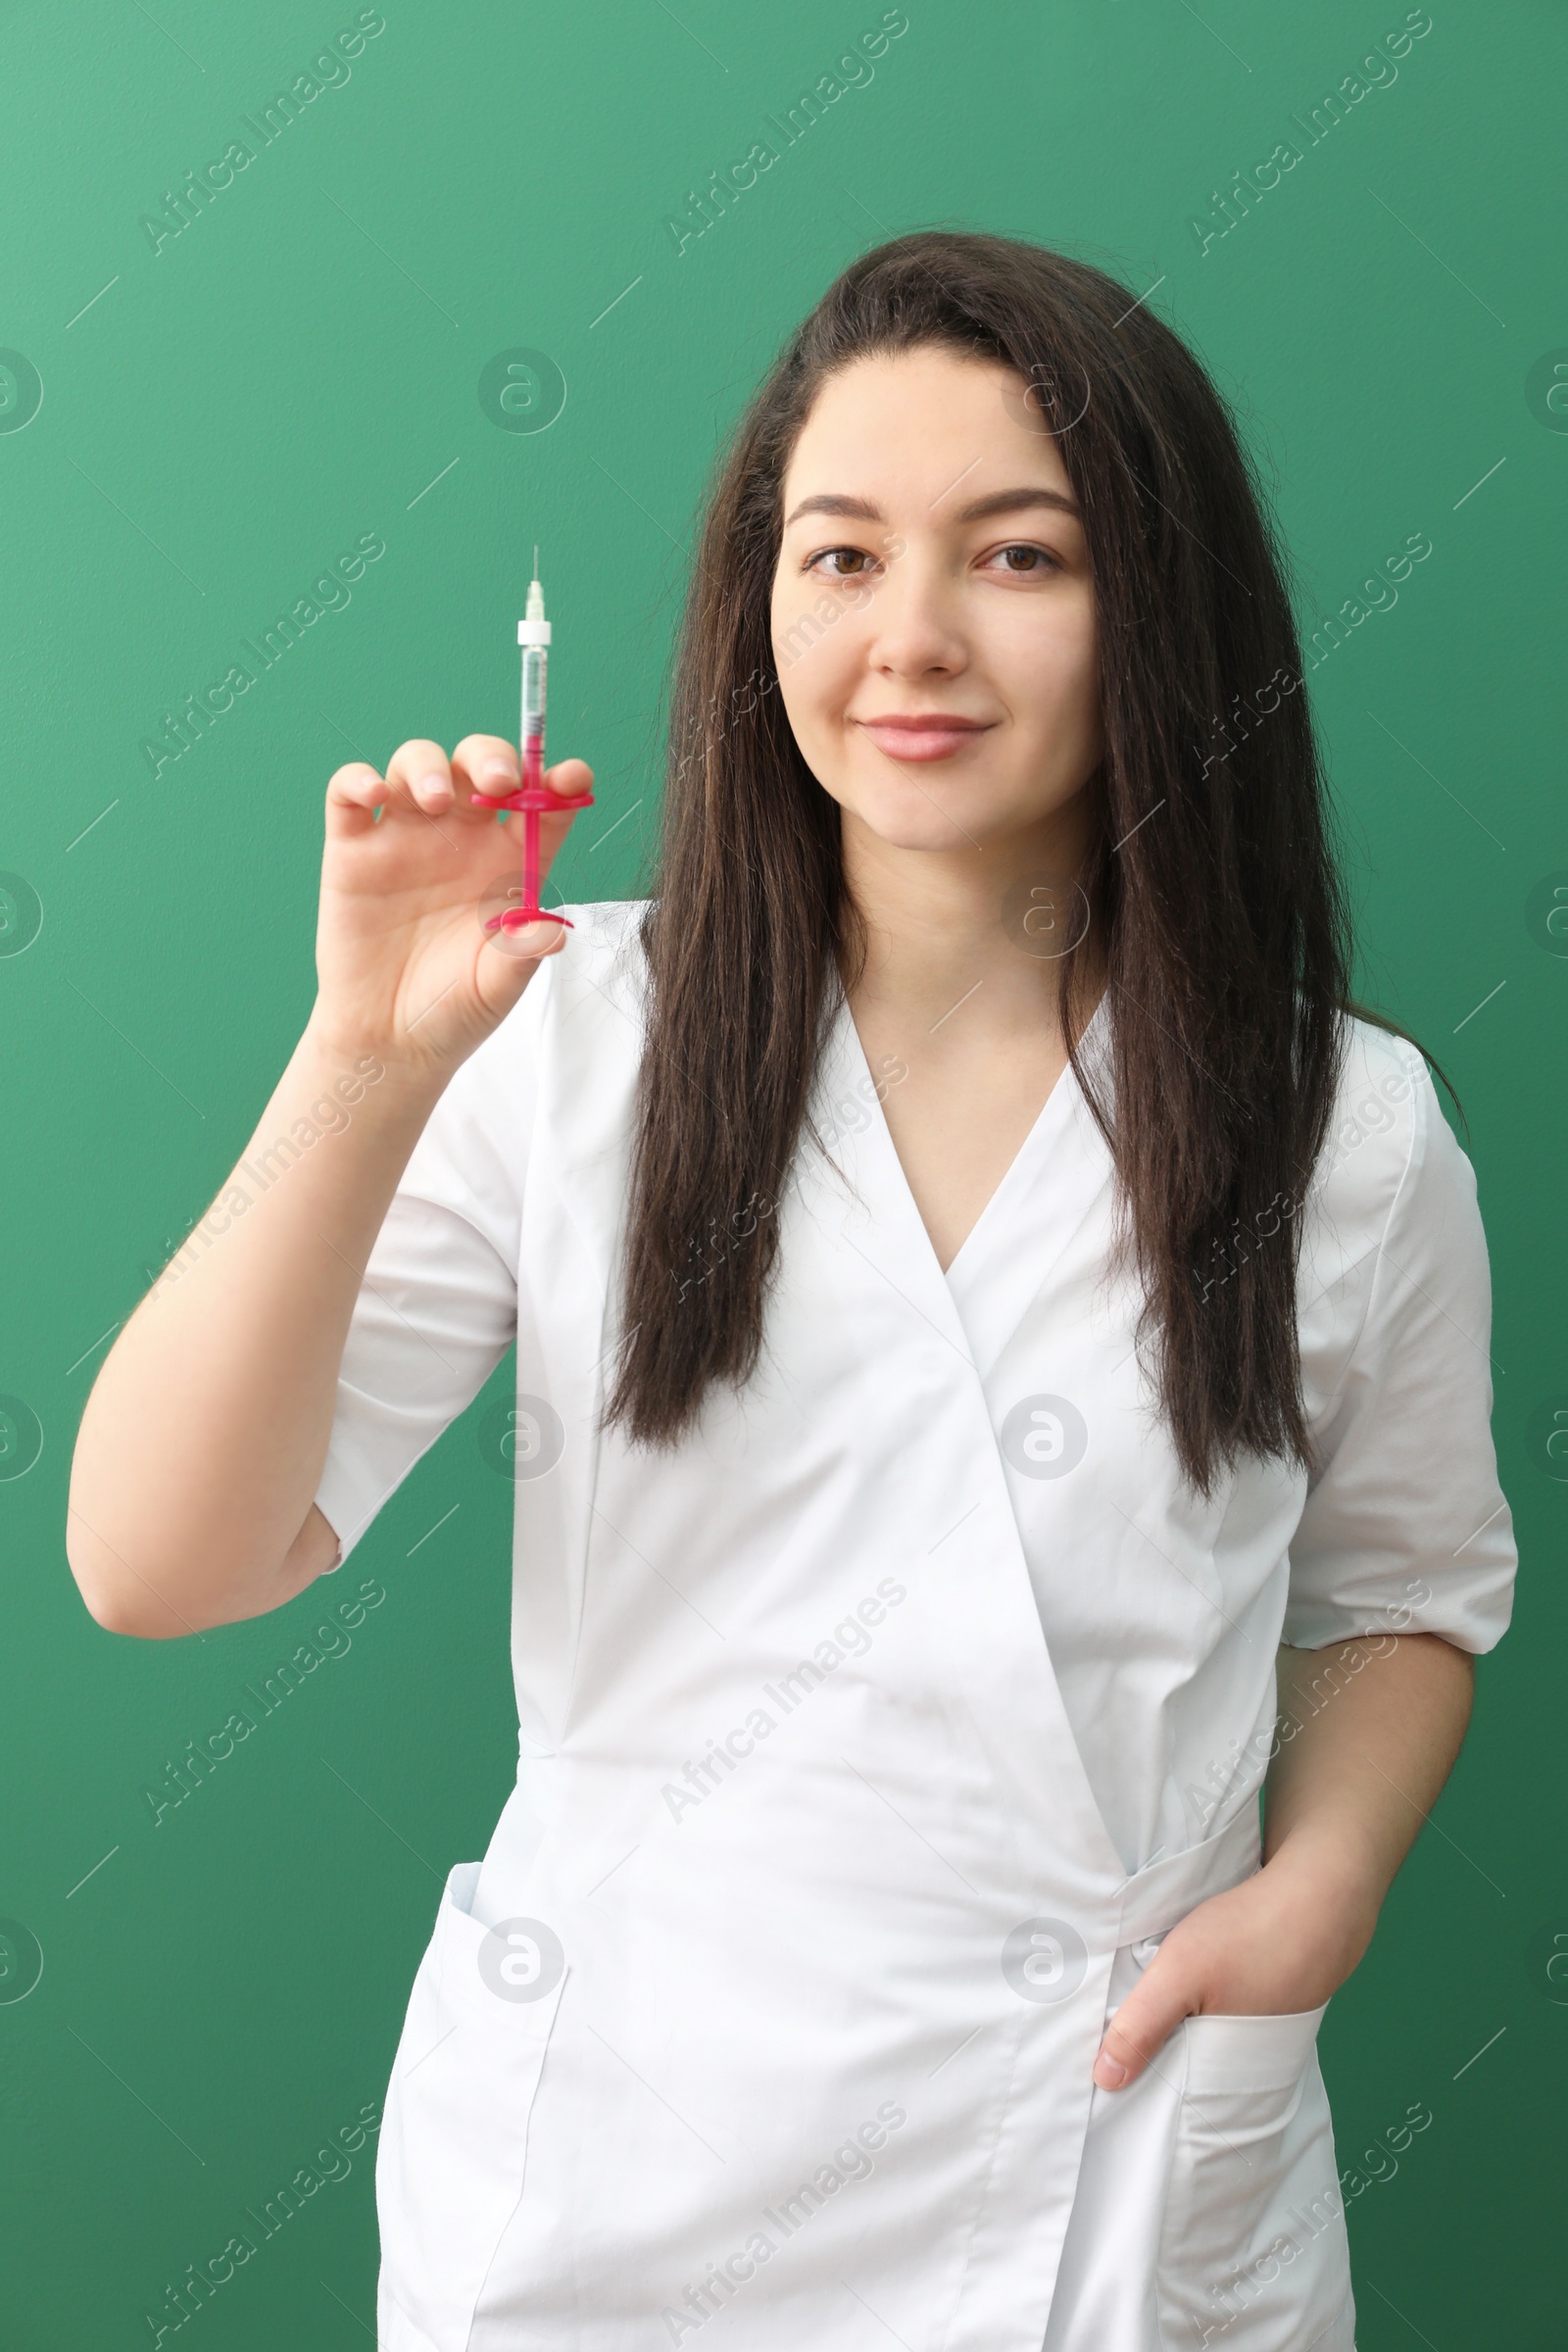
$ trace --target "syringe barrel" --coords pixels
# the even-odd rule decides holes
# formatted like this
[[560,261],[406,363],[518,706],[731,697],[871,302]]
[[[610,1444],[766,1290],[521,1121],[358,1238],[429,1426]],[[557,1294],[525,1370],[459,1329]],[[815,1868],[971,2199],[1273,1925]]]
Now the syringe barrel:
[[546,653],[542,647],[525,647],[522,654],[521,700],[521,734],[523,739],[542,737],[544,732],[547,689]]

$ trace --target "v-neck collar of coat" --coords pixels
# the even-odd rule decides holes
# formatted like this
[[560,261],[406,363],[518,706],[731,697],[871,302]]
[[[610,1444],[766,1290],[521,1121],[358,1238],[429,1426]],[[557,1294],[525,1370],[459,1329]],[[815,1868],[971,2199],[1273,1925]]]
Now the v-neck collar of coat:
[[[819,1099],[828,1111],[849,1097],[866,1102],[869,1116],[858,1130],[833,1136],[828,1155],[865,1215],[848,1217],[843,1235],[882,1275],[985,1378],[1048,1274],[1110,1176],[1109,1156],[1070,1062],[1055,1082],[1027,1136],[945,1274],[898,1154],[848,1003],[841,999],[821,1058]],[[980,1277],[994,1257],[997,1233],[1004,1219],[1054,1165],[1061,1166],[1062,1183],[1053,1187],[1053,1217],[1023,1220],[1030,1244],[1012,1254],[1007,1285],[981,1284]],[[1083,1052],[1098,1074],[1108,1066],[1109,1019],[1107,991],[1084,1031]]]
[[[1075,1070],[1069,1060],[1052,1088],[1027,1135],[946,1270],[946,1279],[960,1302],[965,1299],[994,1246],[994,1230],[1004,1223],[1061,1147],[1061,1140],[1088,1110]],[[1108,1029],[1107,996],[1102,996],[1084,1033],[1081,1050],[1092,1059],[1105,1041]]]

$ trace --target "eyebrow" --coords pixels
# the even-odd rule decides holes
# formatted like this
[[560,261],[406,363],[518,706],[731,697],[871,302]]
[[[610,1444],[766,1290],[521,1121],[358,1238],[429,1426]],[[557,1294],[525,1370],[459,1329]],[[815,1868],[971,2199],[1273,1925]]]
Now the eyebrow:
[[[1069,497],[1040,485],[1023,485],[995,492],[956,509],[952,518],[959,523],[987,519],[994,515],[1042,507],[1059,511],[1076,520],[1081,520],[1079,509]],[[785,528],[804,515],[814,513],[876,522],[886,519],[874,502],[845,494],[821,493],[801,501],[785,520]]]

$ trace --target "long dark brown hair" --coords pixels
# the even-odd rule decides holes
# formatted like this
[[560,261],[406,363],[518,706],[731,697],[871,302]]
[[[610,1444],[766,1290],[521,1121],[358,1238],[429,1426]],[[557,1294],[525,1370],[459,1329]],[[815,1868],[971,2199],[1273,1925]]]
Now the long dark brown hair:
[[1115,1161],[1119,1251],[1135,1256],[1162,1409],[1187,1476],[1202,1494],[1241,1450],[1309,1461],[1295,1312],[1299,1208],[1326,1137],[1342,1065],[1352,946],[1281,550],[1230,413],[1202,368],[1173,332],[1109,274],[1047,249],[987,234],[922,230],[871,250],[847,269],[797,331],[736,426],[707,502],[674,663],[662,853],[641,933],[651,983],[623,1261],[623,1339],[608,1416],[640,1445],[669,1444],[690,1427],[711,1381],[742,1387],[758,1364],[784,1194],[826,1028],[858,972],[864,938],[843,879],[839,807],[806,765],[783,709],[770,643],[770,594],[782,537],[782,483],[797,437],[826,377],[860,358],[933,344],[1011,367],[1054,431],[1084,520],[1097,603],[1104,760],[1091,785],[1096,834],[1083,873],[1109,994],[1110,1102],[1083,1061],[1075,954],[1060,958],[1061,1010],[1074,1070]]

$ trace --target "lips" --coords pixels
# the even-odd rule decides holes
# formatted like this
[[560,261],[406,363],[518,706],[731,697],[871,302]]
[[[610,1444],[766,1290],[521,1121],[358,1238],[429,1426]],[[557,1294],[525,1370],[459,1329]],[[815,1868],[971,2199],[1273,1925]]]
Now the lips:
[[968,721],[934,713],[906,718],[888,718],[858,722],[868,737],[889,757],[906,761],[931,761],[948,758],[977,740],[988,728],[989,722]]

